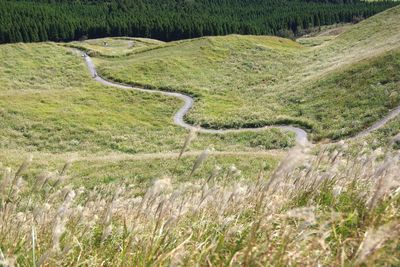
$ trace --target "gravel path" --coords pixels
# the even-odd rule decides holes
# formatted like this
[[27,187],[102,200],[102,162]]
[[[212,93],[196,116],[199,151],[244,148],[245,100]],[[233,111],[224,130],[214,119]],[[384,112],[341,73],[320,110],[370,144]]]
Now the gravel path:
[[[159,90],[147,89],[126,85],[121,84],[109,81],[101,77],[97,74],[95,66],[91,58],[87,54],[83,54],[88,68],[93,78],[97,81],[105,85],[119,88],[127,90],[134,90],[143,92],[160,94],[164,95],[178,98],[183,100],[184,104],[174,115],[173,119],[175,124],[186,129],[190,130],[196,127],[185,122],[184,117],[189,111],[193,106],[194,102],[193,98],[187,95],[181,93],[169,92]],[[292,126],[263,126],[265,127],[254,128],[220,129],[212,129],[202,128],[197,127],[197,132],[207,133],[220,134],[240,132],[251,131],[263,131],[261,130],[276,128],[281,130],[295,133],[296,139],[296,144],[303,146],[310,144],[308,140],[308,135],[306,131],[300,128]]]
[[378,129],[382,127],[391,120],[393,119],[400,114],[400,106],[393,110],[387,115],[373,124],[373,125],[366,129],[361,132],[355,136],[356,138],[363,137]]
[[[133,90],[164,95],[179,98],[185,103],[174,115],[173,120],[175,124],[189,130],[196,128],[196,127],[185,122],[184,117],[193,106],[195,100],[191,97],[181,93],[161,91],[161,90],[146,89],[117,83],[109,81],[97,75],[95,66],[91,58],[86,54],[82,52],[86,62],[88,69],[94,79],[102,84],[128,90]],[[306,131],[300,128],[288,125],[284,126],[277,125],[275,126],[267,126],[256,128],[214,129],[201,128],[197,127],[197,132],[219,134],[250,131],[261,131],[267,129],[277,128],[287,132],[293,132],[296,137],[296,145],[301,146],[306,146],[312,144],[308,139],[308,135]],[[355,136],[355,138],[363,137],[385,125],[388,122],[400,114],[400,106],[393,110],[386,116]]]

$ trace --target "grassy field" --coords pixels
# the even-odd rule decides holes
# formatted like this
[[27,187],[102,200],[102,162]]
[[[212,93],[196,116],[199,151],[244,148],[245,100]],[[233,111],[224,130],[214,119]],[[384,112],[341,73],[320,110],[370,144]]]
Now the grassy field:
[[[347,28],[338,36],[319,36],[301,40],[297,43],[289,40],[274,37],[242,36],[209,37],[165,44],[147,51],[138,52],[121,58],[96,58],[100,73],[110,79],[131,84],[149,85],[159,88],[184,92],[197,96],[197,101],[194,108],[187,117],[188,121],[215,128],[287,123],[297,124],[310,129],[315,140],[326,138],[339,139],[353,134],[363,129],[388,112],[391,107],[400,104],[398,81],[399,61],[400,27],[397,21],[400,14],[400,8],[394,8],[355,25]],[[338,91],[333,85],[339,79],[343,83]],[[365,80],[375,71],[380,76]],[[391,72],[378,69],[383,66],[389,68]],[[334,102],[330,100],[337,94]],[[388,64],[382,62],[389,59]]]
[[395,8],[357,24],[328,29],[320,34],[294,41],[276,37],[238,36],[210,37],[167,43],[137,38],[108,38],[69,43],[13,44],[0,46],[0,189],[0,266],[310,266],[400,266],[400,182],[399,178],[400,118],[396,118],[366,137],[327,144],[322,142],[313,146],[294,147],[294,135],[275,129],[262,131],[224,134],[199,134],[185,147],[189,132],[173,124],[172,117],[182,103],[174,98],[104,86],[92,79],[79,52],[71,47],[83,49],[93,56],[101,74],[112,80],[192,94],[197,101],[186,120],[210,127],[258,126],[268,124],[294,124],[307,128],[314,140],[341,139],[356,134],[400,104],[400,8]]
[[[182,103],[178,99],[129,91],[125,91],[107,87],[92,81],[81,55],[66,47],[51,43],[44,44],[17,44],[0,46],[0,60],[5,63],[0,65],[0,166],[9,166],[14,168],[29,155],[34,155],[33,174],[37,174],[44,166],[48,169],[59,169],[69,160],[75,160],[70,172],[77,186],[82,185],[124,181],[137,182],[138,188],[154,180],[154,174],[165,168],[165,173],[170,174],[178,156],[167,154],[180,151],[188,132],[172,124],[172,116]],[[258,172],[251,168],[253,162],[264,163],[272,168],[282,156],[282,153],[271,153],[271,155],[257,155],[258,150],[288,148],[294,144],[294,136],[275,129],[259,132],[228,133],[224,135],[198,134],[187,149],[189,151],[201,151],[208,147],[212,147],[217,151],[248,151],[256,154],[242,154],[216,155],[215,164],[225,165],[234,161],[249,176]],[[166,157],[159,159],[140,155],[151,153],[166,153]],[[185,160],[185,167],[196,159],[194,155]]]
[[[0,145],[1,149],[21,149],[27,151],[39,151],[59,153],[72,152],[92,153],[119,152],[128,153],[174,151],[179,150],[187,134],[186,130],[173,125],[172,116],[182,103],[177,99],[109,88],[92,81],[82,58],[70,49],[54,44],[17,44],[0,46],[2,64],[0,68],[1,85],[0,90],[1,121]],[[277,130],[268,130],[262,133],[252,133],[230,134],[224,136],[210,135],[200,135],[193,143],[193,149],[201,150],[210,145],[214,145],[216,150],[241,150],[252,147],[256,150],[262,148],[278,148],[290,146],[293,139]],[[255,137],[259,138],[259,144],[252,141]]]

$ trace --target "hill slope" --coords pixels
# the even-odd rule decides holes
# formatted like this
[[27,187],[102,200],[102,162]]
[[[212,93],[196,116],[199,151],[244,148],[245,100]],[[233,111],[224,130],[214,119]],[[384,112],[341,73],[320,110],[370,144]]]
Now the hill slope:
[[346,27],[340,36],[318,36],[297,42],[275,37],[238,36],[210,37],[166,44],[150,40],[109,38],[62,45],[51,43],[0,45],[0,266],[7,266],[354,266],[400,266],[400,152],[400,115],[366,137],[325,144],[297,146],[289,150],[267,150],[293,146],[293,137],[276,129],[263,129],[259,132],[228,133],[219,135],[190,132],[173,124],[172,116],[182,103],[175,98],[136,90],[119,85],[103,86],[100,77],[91,77],[80,52],[67,46],[78,46],[94,55],[106,55],[95,60],[110,79],[196,94],[196,105],[188,119],[212,126],[234,126],[282,122],[297,123],[310,128],[315,138],[341,138],[358,132],[399,104],[399,86],[400,54],[398,28],[399,9],[393,9],[353,27]]
[[[38,151],[56,153],[74,152],[87,153],[125,152],[132,153],[145,152],[178,151],[187,131],[173,125],[171,118],[181,103],[177,99],[156,95],[149,96],[140,93],[120,90],[99,85],[92,80],[79,53],[52,43],[46,44],[17,44],[0,46],[0,60],[5,63],[0,66],[0,104],[1,108],[0,143],[2,149],[21,149],[27,151]],[[230,134],[224,140],[214,135],[202,136],[196,142],[194,148],[203,149],[207,144],[214,143],[217,149],[224,150],[230,146],[240,148],[237,143],[242,143],[242,148],[248,146],[251,135],[243,134]],[[283,145],[290,138],[278,131],[268,131],[272,140],[281,140]],[[271,148],[276,146],[271,142]]]
[[[286,123],[298,124],[311,129],[315,139],[326,138],[338,138],[354,134],[367,127],[386,113],[393,107],[400,104],[397,72],[399,56],[400,26],[395,22],[400,15],[400,8],[393,8],[352,27],[342,34],[318,46],[306,47],[291,41],[274,37],[239,36],[211,37],[171,43],[158,48],[115,59],[104,59],[100,58],[96,61],[102,75],[120,82],[146,85],[185,92],[198,96],[198,100],[194,108],[187,118],[191,122],[214,128]],[[336,79],[351,82],[352,89],[344,88],[338,90],[328,82]],[[376,71],[379,75],[368,79],[373,70],[381,67],[389,68]],[[333,102],[332,97],[337,91],[340,96]],[[319,105],[324,109],[315,109]]]

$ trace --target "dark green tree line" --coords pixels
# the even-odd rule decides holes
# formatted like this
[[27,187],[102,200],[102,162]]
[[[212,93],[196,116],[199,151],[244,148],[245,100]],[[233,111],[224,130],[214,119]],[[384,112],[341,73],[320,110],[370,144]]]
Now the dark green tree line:
[[50,41],[65,41],[76,40],[84,36],[95,38],[110,36],[132,36],[153,38],[166,41],[198,37],[208,35],[222,35],[234,33],[243,34],[272,35],[283,35],[288,33],[298,35],[310,28],[342,22],[350,22],[371,16],[395,5],[393,1],[373,2],[367,2],[355,0],[96,0],[2,0],[0,4],[0,43]]

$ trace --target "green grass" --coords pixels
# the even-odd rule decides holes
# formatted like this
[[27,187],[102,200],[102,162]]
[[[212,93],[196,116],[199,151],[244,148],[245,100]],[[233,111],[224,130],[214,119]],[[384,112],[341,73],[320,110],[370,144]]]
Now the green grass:
[[[89,183],[95,184],[112,180],[118,182],[131,177],[140,177],[142,182],[152,181],[154,172],[165,166],[174,166],[174,158],[165,158],[165,162],[149,159],[138,162],[119,160],[117,165],[112,163],[114,158],[122,158],[126,155],[136,155],[154,153],[179,152],[183,144],[188,132],[172,123],[172,116],[182,104],[180,100],[159,95],[122,90],[104,86],[92,80],[81,56],[70,48],[51,43],[42,44],[17,44],[0,46],[0,60],[5,63],[0,66],[0,165],[15,167],[12,163],[13,159],[18,162],[30,154],[34,155],[37,170],[44,165],[59,169],[68,159],[77,159],[72,170],[78,183],[87,178]],[[294,143],[294,135],[275,129],[258,132],[229,133],[224,135],[208,134],[199,134],[187,149],[200,151],[211,145],[217,151],[258,151],[266,149],[290,148]],[[251,163],[251,155],[218,156],[220,164],[234,160]],[[280,154],[264,159],[273,167]],[[101,157],[94,162],[85,160],[87,157]],[[255,174],[258,170],[251,170],[248,164],[249,173]],[[126,167],[118,173],[117,169],[122,166]]]
[[395,140],[394,140],[396,136],[399,136],[400,130],[400,117],[398,116],[390,121],[385,125],[381,128],[372,133],[371,135],[366,138],[366,142],[374,149],[383,148],[384,150],[389,149],[395,149],[399,150],[400,148],[400,142]]
[[[132,91],[126,91],[107,87],[92,81],[82,58],[70,49],[51,44],[21,44],[0,46],[2,64],[0,68],[0,117],[0,145],[1,149],[21,149],[27,151],[40,151],[58,153],[72,152],[93,153],[121,152],[126,153],[178,151],[188,132],[172,124],[172,116],[182,104],[179,100],[154,94],[149,94]],[[214,145],[217,150],[247,149],[254,133],[242,133],[223,136],[213,135],[200,135],[193,144],[193,149],[201,150],[209,145]],[[263,146],[269,148],[277,148],[291,146],[293,138],[276,130],[268,130],[254,135],[267,135],[271,142],[265,141]]]
[[306,114],[310,117],[312,121],[317,121],[316,125],[319,129],[319,132],[315,133],[315,138],[326,138],[339,139],[356,134],[384,116],[390,110],[396,107],[400,104],[400,77],[398,73],[400,69],[400,49],[393,51],[374,58],[362,61],[340,71],[330,75],[325,78],[314,83],[306,88],[304,94],[295,92],[287,96],[294,104],[301,114]]
[[[186,119],[211,127],[233,127],[283,123],[297,124],[310,130],[314,139],[339,139],[358,133],[400,103],[399,8],[381,14],[348,29],[339,36],[316,36],[296,42],[274,37],[237,36],[211,37],[163,44],[141,39],[101,39],[62,45],[52,43],[0,45],[0,233],[0,265],[40,266],[102,265],[117,266],[297,266],[398,266],[400,262],[399,248],[400,216],[398,149],[391,142],[400,129],[400,119],[396,118],[364,139],[306,148],[265,152],[266,150],[293,147],[293,134],[286,134],[276,129],[220,135],[198,134],[181,159],[177,156],[188,132],[172,124],[172,116],[182,103],[174,98],[107,87],[92,80],[80,54],[66,46],[77,46],[98,56],[96,62],[105,76],[118,81],[186,92],[196,96],[195,107]],[[212,145],[217,151],[205,158],[198,152]],[[33,162],[23,160],[33,154]],[[138,43],[136,47],[129,47],[132,40]],[[103,46],[104,40],[110,43],[108,47]]]
[[[239,36],[209,37],[171,43],[122,57],[110,59],[100,57],[95,60],[101,74],[110,79],[126,83],[144,85],[170,90],[189,93],[197,97],[195,107],[187,116],[188,121],[212,128],[250,126],[288,123],[300,125],[311,130],[315,140],[326,138],[334,139],[343,138],[363,129],[388,112],[391,107],[400,104],[400,100],[391,98],[392,93],[399,93],[399,88],[391,83],[374,88],[381,78],[384,81],[399,70],[398,64],[400,36],[400,25],[396,22],[400,14],[400,8],[394,8],[348,28],[339,36],[319,37],[309,37],[307,46],[292,41],[275,37]],[[331,101],[332,96],[336,96],[335,80],[342,83],[335,101]],[[358,70],[363,72],[357,76],[354,72]],[[369,79],[370,74],[378,75]],[[352,88],[347,88],[350,83]],[[386,64],[387,59],[391,60]]]
[[[79,157],[75,154],[60,154],[56,155],[48,153],[33,153],[33,160],[24,178],[29,181],[34,181],[44,170],[52,172],[61,170],[67,161],[73,162],[68,170],[69,177],[67,181],[76,187],[94,188],[98,186],[114,186],[125,185],[133,187],[139,195],[157,179],[165,177],[176,177],[173,182],[177,184],[185,182],[195,181],[208,175],[216,165],[222,168],[221,172],[227,172],[229,166],[234,165],[242,172],[240,179],[251,180],[262,168],[266,175],[270,175],[270,172],[275,169],[281,159],[284,157],[285,153],[276,151],[264,154],[249,153],[245,155],[237,154],[229,154],[225,155],[211,154],[203,165],[196,171],[192,177],[189,177],[190,172],[193,165],[196,160],[197,156],[185,155],[180,159],[170,156],[155,158],[129,158],[129,155],[113,154],[97,156],[98,155],[90,155]],[[5,166],[10,167],[14,170],[17,170],[19,166],[31,153],[13,153],[2,151],[0,154],[0,168]]]
[[267,175],[277,166],[282,156],[278,154],[279,156],[274,155],[266,156],[248,155],[250,156],[210,156],[202,168],[189,178],[191,168],[197,157],[186,157],[178,161],[175,159],[159,159],[111,162],[106,164],[104,161],[91,162],[83,161],[78,162],[72,166],[70,173],[71,178],[76,185],[82,185],[89,189],[99,185],[111,184],[118,185],[125,184],[133,186],[139,192],[143,193],[144,189],[151,185],[159,176],[162,172],[162,177],[177,177],[174,181],[176,184],[195,181],[208,175],[216,165],[221,167],[225,173],[232,164],[242,171],[242,178],[248,179],[257,173],[255,167],[263,168]]

